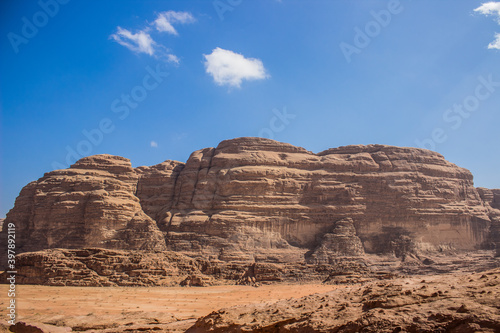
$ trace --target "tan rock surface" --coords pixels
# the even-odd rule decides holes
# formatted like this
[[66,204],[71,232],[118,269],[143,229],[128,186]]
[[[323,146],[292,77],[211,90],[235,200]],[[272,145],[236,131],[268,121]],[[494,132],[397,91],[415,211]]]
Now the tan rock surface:
[[215,332],[382,332],[500,332],[500,306],[498,302],[500,295],[500,268],[490,271],[469,275],[457,275],[435,276],[423,280],[419,278],[410,278],[376,282],[340,289],[324,294],[316,294],[297,299],[292,299],[242,306],[236,306],[215,311],[197,321],[187,333]]
[[488,241],[491,243],[490,248],[496,248],[496,255],[500,257],[500,189],[494,189],[478,188],[478,192],[485,203],[491,222],[490,232]]
[[40,323],[36,323],[30,322],[31,323],[26,323],[22,321],[18,321],[15,325],[11,325],[9,329],[11,332],[18,333],[59,333],[72,332],[71,327],[60,327],[52,325]]
[[217,148],[208,148],[193,153],[180,173],[175,188],[174,202],[168,214],[170,221],[167,227],[169,248],[192,255],[203,253],[216,255],[220,248],[232,247],[231,251],[266,255],[269,250],[288,254],[299,248],[314,249],[324,234],[330,232],[337,221],[346,218],[353,219],[356,233],[368,253],[396,252],[395,248],[407,238],[411,239],[411,246],[420,251],[452,248],[466,250],[479,248],[488,237],[490,222],[488,211],[473,185],[471,172],[446,161],[441,155],[430,151],[413,148],[402,148],[378,145],[342,147],[315,154],[298,147],[265,139],[241,138],[221,142]]
[[[158,229],[155,221],[145,214],[135,193],[137,187],[138,177],[129,160],[121,157],[108,155],[97,155],[81,159],[68,169],[50,172],[24,187],[16,201],[14,208],[8,213],[4,224],[14,223],[16,227],[16,252],[32,251],[50,248],[70,248],[95,247],[121,249],[165,250],[164,237]],[[3,234],[7,231],[4,225]]]
[[16,283],[21,284],[37,284],[57,286],[178,286],[189,274],[200,273],[199,264],[189,257],[171,252],[155,252],[110,250],[94,248],[87,248],[83,249],[53,249],[21,254],[16,257],[17,265]]
[[[439,154],[428,150],[377,145],[339,147],[316,154],[299,147],[262,138],[239,138],[222,142],[215,148],[206,148],[192,153],[187,162],[166,161],[155,166],[132,168],[129,160],[117,156],[99,155],[83,158],[68,169],[50,172],[23,188],[5,222],[16,223],[17,251],[22,252],[54,248],[72,248],[95,247],[112,249],[173,250],[193,257],[218,259],[224,261],[294,263],[308,261],[326,262],[337,254],[360,255],[364,253],[394,254],[402,258],[408,253],[422,253],[447,250],[474,250],[482,247],[491,248],[500,241],[498,229],[498,190],[474,189],[471,172],[447,161]],[[345,219],[352,219],[351,239],[332,234],[336,223]],[[341,238],[348,241],[341,243],[350,248],[339,248]],[[5,224],[1,237],[6,238]],[[320,247],[322,255],[313,252]]]
[[[58,286],[203,286],[240,284],[258,286],[267,284],[288,283],[309,283],[350,284],[369,281],[390,279],[400,276],[460,272],[476,272],[500,266],[500,257],[494,257],[492,250],[453,254],[437,254],[431,257],[407,256],[404,261],[392,255],[337,256],[330,256],[327,264],[317,261],[313,263],[300,262],[284,263],[223,261],[216,259],[192,258],[173,251],[163,251],[153,252],[136,250],[132,251],[91,248],[82,249],[52,249],[19,254],[16,258],[16,284],[28,284]],[[7,281],[8,273],[0,273],[0,281]]]

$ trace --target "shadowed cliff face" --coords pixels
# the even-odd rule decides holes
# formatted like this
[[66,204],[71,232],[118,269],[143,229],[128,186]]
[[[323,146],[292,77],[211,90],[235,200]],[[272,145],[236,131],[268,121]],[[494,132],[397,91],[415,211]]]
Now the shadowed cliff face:
[[478,192],[480,196],[483,200],[485,205],[488,210],[488,214],[490,218],[491,222],[490,231],[487,243],[491,247],[496,247],[496,256],[500,256],[500,189],[495,189],[477,188]]
[[[240,138],[221,142],[217,148],[208,148],[193,152],[187,162],[166,161],[155,166],[132,168],[129,159],[109,155],[100,155],[83,158],[68,169],[54,171],[29,184],[22,190],[5,222],[16,224],[18,251],[31,251],[55,247],[74,248],[93,246],[115,249],[173,250],[196,256],[214,256],[224,260],[257,260],[284,261],[299,260],[321,248],[321,261],[328,261],[331,255],[357,255],[367,253],[418,251],[450,249],[471,250],[496,241],[490,233],[490,222],[497,218],[498,204],[497,191],[476,190],[470,172],[447,161],[439,154],[427,150],[377,145],[340,147],[315,154],[299,147],[262,138]],[[348,234],[336,234],[342,219],[349,219]],[[348,249],[339,249],[338,242],[347,244]]]

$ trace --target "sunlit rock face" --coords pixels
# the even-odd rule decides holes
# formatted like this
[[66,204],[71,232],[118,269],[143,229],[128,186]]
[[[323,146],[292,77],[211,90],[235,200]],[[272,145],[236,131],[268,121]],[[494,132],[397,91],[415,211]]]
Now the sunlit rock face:
[[472,250],[498,242],[498,235],[491,232],[498,218],[499,190],[475,189],[470,172],[447,161],[439,154],[428,150],[380,145],[359,145],[334,148],[316,154],[299,147],[262,138],[240,138],[221,142],[216,148],[206,148],[193,152],[186,163],[168,160],[155,166],[132,168],[129,160],[118,156],[99,155],[83,158],[68,169],[54,171],[29,184],[22,190],[4,224],[3,237],[8,223],[16,223],[19,251],[31,251],[59,247],[66,248],[99,247],[114,249],[174,250],[192,256],[217,258],[221,260],[286,262],[302,260],[328,262],[332,256],[358,256],[367,253],[396,253],[403,251]]
[[129,160],[121,157],[108,155],[97,155],[81,159],[68,169],[52,171],[46,174],[38,180],[30,183],[22,189],[13,209],[7,215],[4,227],[4,234],[9,223],[14,223],[16,227],[16,243],[18,252],[33,251],[50,248],[74,248],[91,247],[155,250],[165,250],[165,241],[154,220],[145,214],[135,194],[139,177],[131,165]]

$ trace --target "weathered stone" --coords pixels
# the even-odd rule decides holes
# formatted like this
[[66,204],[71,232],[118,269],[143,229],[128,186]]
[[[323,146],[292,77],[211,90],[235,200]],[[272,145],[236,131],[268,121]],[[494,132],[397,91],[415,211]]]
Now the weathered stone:
[[[159,230],[155,221],[145,214],[135,193],[139,177],[132,167],[129,160],[121,157],[108,155],[97,155],[81,159],[68,169],[49,172],[38,180],[30,183],[22,190],[13,209],[7,214],[6,223],[14,223],[16,227],[16,252],[34,251],[50,248],[67,248],[98,247],[116,249],[165,250],[164,236]],[[2,231],[5,236],[6,225]]]
[[72,329],[69,327],[60,327],[52,325],[40,323],[27,323],[23,321],[19,321],[9,327],[10,332],[19,333],[59,333],[72,332]]
[[[197,258],[217,258],[224,261],[302,262],[307,254],[321,248],[330,253],[318,260],[322,262],[335,255],[358,255],[364,253],[393,253],[402,258],[408,251],[417,253],[447,250],[472,250],[484,247],[491,248],[498,240],[498,190],[474,189],[471,172],[446,161],[439,153],[415,148],[404,148],[381,145],[351,146],[330,149],[316,154],[299,147],[262,138],[240,138],[221,142],[216,148],[206,148],[192,153],[187,162],[166,161],[151,167],[132,168],[129,160],[117,156],[99,155],[83,158],[67,169],[50,172],[23,188],[14,207],[7,215],[0,238],[6,241],[7,223],[15,223],[17,252],[35,251],[50,248],[71,248],[98,247],[111,249],[172,250]],[[333,233],[336,222],[351,218],[355,236]]]
[[[479,251],[462,253],[452,256],[441,254],[434,257],[432,262],[419,259],[410,255],[404,262],[392,255],[370,255],[350,257],[342,256],[323,264],[319,263],[308,264],[298,258],[297,261],[284,263],[223,261],[217,259],[191,258],[172,251],[163,251],[155,252],[135,250],[131,251],[93,248],[82,249],[52,249],[23,253],[16,256],[16,284],[34,284],[58,286],[196,286],[238,284],[256,284],[309,282],[314,283],[347,284],[378,279],[385,279],[400,275],[417,275],[456,272],[476,272],[500,266],[499,258],[492,257],[492,251]],[[2,272],[0,276],[0,282],[8,283],[9,272]]]
[[217,148],[207,148],[193,153],[178,176],[168,227],[161,229],[174,237],[167,238],[169,248],[191,255],[206,254],[218,255],[221,248],[229,248],[224,252],[245,253],[266,256],[271,251],[278,253],[300,253],[299,249],[315,249],[324,234],[330,232],[336,221],[346,218],[351,218],[365,251],[369,253],[389,253],[395,251],[389,242],[400,236],[411,237],[419,251],[434,250],[446,247],[462,250],[471,250],[481,247],[488,236],[490,221],[487,210],[473,185],[470,172],[446,161],[441,155],[427,150],[376,145],[339,147],[315,154],[291,145],[261,138],[241,138],[221,142]]
[[312,263],[323,264],[334,263],[338,257],[345,256],[360,256],[364,254],[363,246],[359,237],[357,237],[355,228],[352,219],[346,218],[335,222],[332,232],[323,234],[320,244],[313,252],[308,259],[308,262]]
[[16,283],[23,284],[62,285],[71,286],[148,286],[152,285],[161,286],[172,286],[177,285],[193,272],[200,272],[197,263],[190,258],[171,252],[159,252],[155,253],[142,251],[122,251],[91,248],[83,249],[53,249],[29,253],[24,253],[17,256],[17,268]]
[[238,305],[220,309],[198,319],[196,323],[185,332],[191,333],[212,332],[287,332],[366,332],[370,333],[381,332],[500,332],[500,314],[498,310],[498,295],[500,288],[500,268],[480,273],[433,276],[428,279],[412,278],[397,279],[360,284],[343,288],[337,288],[327,293],[310,295],[300,298],[290,298],[272,302]]
[[490,234],[488,239],[491,244],[491,247],[496,247],[496,256],[500,256],[500,189],[495,189],[477,188],[478,192],[488,210],[488,213],[491,221]]

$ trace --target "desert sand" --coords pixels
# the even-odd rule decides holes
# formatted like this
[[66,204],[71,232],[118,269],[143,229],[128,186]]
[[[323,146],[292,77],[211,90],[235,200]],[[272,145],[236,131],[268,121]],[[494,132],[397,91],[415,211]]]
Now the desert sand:
[[[280,284],[276,285],[266,285],[258,287],[246,286],[181,287],[61,287],[30,285],[17,285],[18,316],[20,321],[44,323],[83,329],[118,329],[137,328],[137,325],[157,327],[169,331],[183,331],[193,325],[197,318],[205,316],[216,310],[236,305],[242,305],[261,302],[272,302],[292,297],[297,298],[316,293],[325,293],[341,287],[329,285],[311,284]],[[8,285],[0,285],[0,293],[7,294]],[[3,297],[0,301],[0,307],[5,308],[7,298]]]

